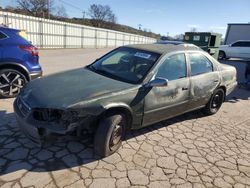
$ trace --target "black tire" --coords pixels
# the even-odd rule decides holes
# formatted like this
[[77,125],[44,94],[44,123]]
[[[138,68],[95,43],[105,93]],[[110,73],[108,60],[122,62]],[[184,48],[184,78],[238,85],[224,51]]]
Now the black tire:
[[12,69],[4,69],[0,70],[0,97],[3,98],[10,98],[15,97],[19,94],[20,90],[27,82],[27,80],[25,76],[20,72],[16,70]]
[[223,89],[219,88],[220,89],[216,89],[211,97],[211,98],[204,109],[203,108],[203,113],[206,115],[211,115],[216,114],[222,105],[224,101],[225,93]]
[[101,157],[105,157],[110,155],[117,151],[120,147],[124,138],[125,134],[126,120],[125,116],[123,114],[111,113],[101,119],[95,134],[94,143],[94,147],[96,154],[100,155]]
[[227,59],[226,56],[225,52],[223,51],[219,51],[218,59],[221,60]]

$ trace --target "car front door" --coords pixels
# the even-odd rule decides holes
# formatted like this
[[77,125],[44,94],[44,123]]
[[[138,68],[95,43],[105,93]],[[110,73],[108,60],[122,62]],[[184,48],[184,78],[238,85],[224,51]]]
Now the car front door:
[[143,126],[145,126],[177,115],[187,110],[187,105],[189,100],[190,92],[190,80],[187,73],[187,67],[185,55],[184,53],[177,53],[179,54],[174,54],[166,57],[159,65],[156,69],[155,73],[152,79],[153,80],[157,78],[163,78],[168,80],[168,86],[145,88],[149,90],[144,100],[144,109]]
[[191,90],[190,96],[191,98],[189,105],[189,109],[194,109],[199,108],[205,105],[209,100],[214,90],[218,87],[220,80],[219,72],[218,72],[216,68],[210,60],[203,54],[199,52],[195,52],[191,53],[188,53],[187,58],[190,66]]

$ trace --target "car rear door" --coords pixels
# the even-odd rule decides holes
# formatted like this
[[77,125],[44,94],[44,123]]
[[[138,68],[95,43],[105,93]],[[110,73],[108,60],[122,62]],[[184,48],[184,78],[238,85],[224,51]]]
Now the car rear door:
[[190,68],[191,93],[190,95],[191,99],[189,103],[189,108],[192,109],[200,108],[202,106],[206,105],[210,98],[213,92],[218,86],[220,82],[220,77],[219,73],[216,68],[213,64],[203,53],[199,52],[191,52],[193,53],[188,53],[187,57]]
[[244,53],[245,54],[247,49],[244,46],[244,42],[240,41],[239,41],[237,42],[236,42],[230,45],[228,49],[227,56],[232,57],[239,58],[243,58],[245,57]]
[[250,41],[242,41],[241,44],[242,42],[242,46],[240,50],[240,56],[243,58],[248,58],[246,59],[250,58]]
[[187,74],[187,67],[185,55],[183,52],[178,54],[174,54],[165,58],[156,69],[155,74],[152,79],[157,78],[163,78],[168,79],[168,85],[161,87],[156,87],[148,88],[149,90],[144,100],[144,109],[143,126],[145,126],[177,115],[187,110],[187,105],[189,100],[190,94],[190,80]]

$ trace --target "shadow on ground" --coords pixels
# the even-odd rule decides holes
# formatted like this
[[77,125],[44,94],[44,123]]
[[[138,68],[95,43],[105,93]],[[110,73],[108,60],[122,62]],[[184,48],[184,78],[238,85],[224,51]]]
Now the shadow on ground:
[[225,102],[234,103],[240,102],[240,100],[249,100],[250,98],[250,90],[245,87],[242,85],[238,85],[236,89],[229,95],[227,97]]
[[[36,172],[44,172],[53,171],[75,167],[91,163],[100,159],[100,157],[94,154],[93,147],[93,136],[86,138],[78,138],[67,136],[60,137],[59,139],[54,142],[47,144],[47,146],[39,147],[30,142],[20,131],[13,113],[7,113],[3,109],[0,113],[0,154],[0,176],[5,176],[23,169]],[[134,131],[130,131],[127,135],[126,140],[130,139],[173,124],[184,121],[201,118],[204,116],[200,111],[195,111],[171,119],[160,122],[149,127]],[[250,92],[246,90],[238,88],[228,96],[225,102],[235,103],[241,100],[248,100],[250,97]]]
[[[8,114],[4,111],[0,111],[0,117],[4,117],[7,122],[4,124],[0,124],[0,157],[0,176],[7,175],[14,172],[24,169],[29,171],[42,172],[52,171],[75,167],[93,162],[100,159],[100,157],[94,154],[93,147],[93,136],[88,138],[84,138],[78,139],[74,137],[66,136],[61,137],[53,143],[45,144],[48,146],[39,147],[28,140],[21,132],[18,127],[13,113]],[[167,120],[161,122],[145,128],[128,132],[126,139],[127,140],[166,126],[179,122],[203,117],[203,114],[199,111],[194,111],[196,112],[189,113]],[[12,121],[12,124],[7,123]]]

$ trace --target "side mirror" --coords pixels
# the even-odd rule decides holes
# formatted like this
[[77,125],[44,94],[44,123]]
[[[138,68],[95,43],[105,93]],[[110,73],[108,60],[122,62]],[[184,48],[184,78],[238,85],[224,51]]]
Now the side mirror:
[[154,79],[149,82],[144,86],[148,87],[163,87],[168,85],[168,80],[164,78],[163,78],[158,77]]

